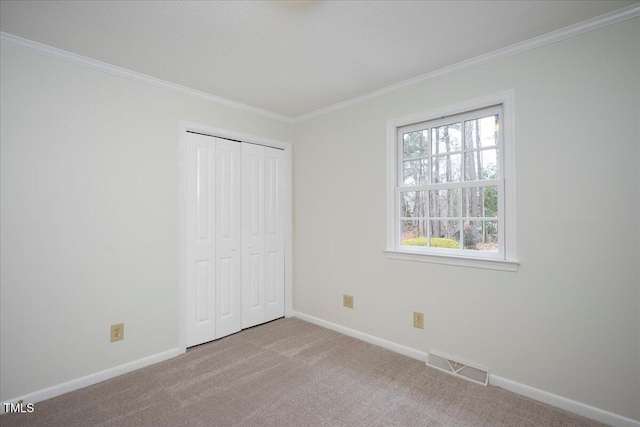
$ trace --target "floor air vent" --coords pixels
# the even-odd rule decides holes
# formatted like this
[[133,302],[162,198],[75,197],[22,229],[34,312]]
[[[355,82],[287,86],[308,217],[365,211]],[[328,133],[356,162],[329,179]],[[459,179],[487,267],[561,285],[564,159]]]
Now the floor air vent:
[[428,354],[426,364],[439,370],[479,384],[487,386],[489,381],[489,370],[486,368],[445,355],[431,351]]

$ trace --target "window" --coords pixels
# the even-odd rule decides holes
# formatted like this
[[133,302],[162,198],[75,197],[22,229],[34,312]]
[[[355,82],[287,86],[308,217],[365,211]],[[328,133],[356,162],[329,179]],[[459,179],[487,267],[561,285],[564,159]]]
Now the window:
[[511,91],[437,111],[390,121],[388,125],[388,228],[387,257],[516,271],[517,266],[515,247],[515,225],[514,156],[511,123]]

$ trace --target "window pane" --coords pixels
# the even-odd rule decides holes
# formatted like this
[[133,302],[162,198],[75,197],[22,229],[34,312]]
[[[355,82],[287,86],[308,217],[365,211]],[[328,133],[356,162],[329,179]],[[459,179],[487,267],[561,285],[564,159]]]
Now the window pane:
[[498,252],[498,221],[464,221],[464,245],[465,249],[482,251],[487,252]]
[[428,134],[428,130],[421,130],[417,131],[403,134],[403,154],[404,158],[417,157],[424,156],[428,155],[428,146],[427,142]]
[[498,194],[497,187],[485,187],[483,192],[484,204],[484,217],[498,217]]
[[490,116],[465,122],[465,150],[490,147],[497,145],[499,132],[498,115]]
[[426,191],[412,191],[410,192],[402,192],[400,195],[400,217],[427,217],[427,210]]
[[404,175],[403,184],[404,186],[408,186],[423,185],[427,183],[428,175],[428,159],[420,159],[418,160],[414,160],[404,161],[403,164]]
[[483,197],[484,195],[482,187],[474,187],[472,188],[466,188],[462,189],[462,217],[483,217]]
[[437,127],[432,129],[432,154],[445,153],[461,150],[461,123],[456,123]]
[[430,220],[429,224],[431,231],[431,247],[437,248],[460,249],[459,229],[459,221],[439,220]]
[[455,189],[451,189],[433,190],[429,191],[430,205],[430,217],[456,217],[460,216],[460,193],[461,189],[457,188]]
[[494,187],[480,187],[464,188],[462,195],[462,217],[493,217],[497,216],[497,206],[498,204],[497,187],[493,186]]
[[461,179],[461,154],[457,154],[455,155],[451,155],[432,157],[432,173],[433,171],[432,180],[433,183],[438,183],[459,182]]
[[409,246],[426,246],[427,226],[427,220],[401,220],[401,244]]
[[467,152],[465,155],[465,181],[471,181],[489,179],[495,179],[499,178],[498,163],[497,159],[498,149],[489,149],[487,150]]
[[463,245],[465,249],[476,250],[476,244],[481,241],[480,235],[482,234],[482,221],[477,221],[473,220],[471,221],[464,221]]
[[490,248],[485,249],[487,250],[496,251],[498,250],[497,246],[499,241],[498,228],[498,221],[484,221],[484,231],[482,243],[485,244],[490,244],[494,247]]

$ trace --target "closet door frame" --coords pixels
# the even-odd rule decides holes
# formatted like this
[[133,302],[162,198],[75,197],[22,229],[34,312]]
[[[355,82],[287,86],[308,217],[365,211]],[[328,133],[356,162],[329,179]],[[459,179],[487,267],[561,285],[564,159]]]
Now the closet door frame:
[[179,228],[180,259],[179,264],[179,304],[178,311],[179,349],[180,353],[186,352],[187,306],[187,261],[186,253],[187,237],[186,233],[187,215],[186,182],[186,145],[187,133],[191,132],[221,138],[250,143],[283,150],[284,158],[284,181],[284,271],[285,317],[291,317],[293,313],[292,302],[292,216],[291,183],[291,144],[275,140],[185,121],[180,121],[179,132],[180,137],[179,144]]

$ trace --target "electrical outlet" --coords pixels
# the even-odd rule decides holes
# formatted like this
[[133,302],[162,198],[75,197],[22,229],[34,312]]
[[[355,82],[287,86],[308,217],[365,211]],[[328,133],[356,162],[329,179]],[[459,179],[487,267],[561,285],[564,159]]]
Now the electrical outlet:
[[111,329],[110,340],[112,342],[119,341],[124,339],[124,323],[121,323],[117,324],[111,325]]
[[420,312],[415,312],[414,310],[413,315],[413,325],[415,328],[424,329],[424,314]]
[[354,305],[353,296],[343,294],[343,306],[349,308],[353,309]]

